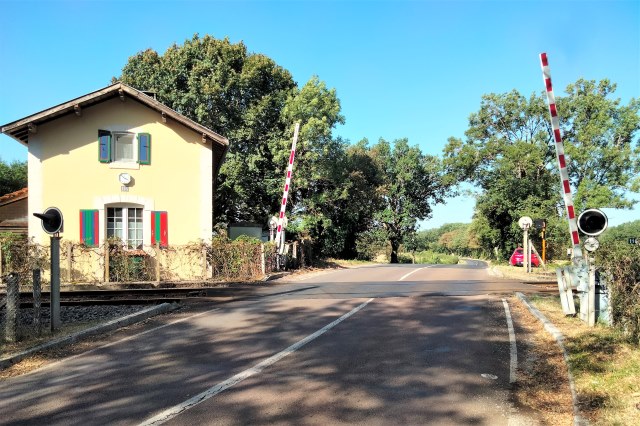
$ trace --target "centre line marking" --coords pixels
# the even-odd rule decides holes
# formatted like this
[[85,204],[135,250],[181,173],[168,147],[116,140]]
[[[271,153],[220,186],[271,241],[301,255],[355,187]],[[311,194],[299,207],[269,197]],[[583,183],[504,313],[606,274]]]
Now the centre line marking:
[[308,343],[312,341],[362,309],[375,298],[371,298],[334,321],[308,336],[278,353],[262,361],[254,366],[235,375],[224,381],[219,383],[182,403],[174,406],[143,422],[138,426],[156,425],[161,424],[177,416],[181,413],[207,400],[240,382],[254,375],[258,374],[268,367],[299,349]]
[[398,281],[403,281],[403,280],[411,275],[416,272],[420,271],[420,270],[428,268],[428,266],[420,268],[419,268],[412,271],[408,273],[401,277]]
[[517,350],[515,334],[512,319],[507,301],[504,299],[502,299],[506,315],[509,334],[510,344],[510,383],[516,383],[517,358]]

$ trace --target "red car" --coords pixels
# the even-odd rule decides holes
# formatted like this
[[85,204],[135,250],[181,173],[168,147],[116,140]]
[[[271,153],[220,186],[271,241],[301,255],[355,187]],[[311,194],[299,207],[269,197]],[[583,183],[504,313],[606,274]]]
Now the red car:
[[[510,258],[510,264],[513,266],[523,266],[524,254],[524,249],[518,246],[513,253]],[[530,262],[532,266],[537,267],[540,265],[540,260],[536,254],[536,253],[532,251],[531,254]]]

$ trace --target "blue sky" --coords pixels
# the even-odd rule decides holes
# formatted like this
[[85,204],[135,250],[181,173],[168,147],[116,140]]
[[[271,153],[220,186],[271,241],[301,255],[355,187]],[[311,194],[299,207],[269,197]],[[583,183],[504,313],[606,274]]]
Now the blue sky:
[[[452,0],[378,1],[266,1],[66,1],[0,0],[0,124],[4,124],[109,85],[112,76],[117,76],[129,57],[149,47],[161,53],[174,43],[181,44],[196,33],[244,42],[250,51],[265,54],[290,71],[300,86],[315,74],[338,92],[346,122],[334,134],[355,142],[365,137],[375,143],[380,137],[390,140],[407,137],[411,145],[419,145],[424,153],[439,155],[449,136],[463,137],[469,114],[478,110],[483,93],[506,93],[514,88],[527,96],[544,90],[538,55],[547,51],[556,95],[579,78],[598,80],[606,77],[619,85],[616,94],[625,104],[633,97],[640,97],[640,0],[578,1],[523,1],[519,0],[473,1]],[[421,226],[428,229],[450,222],[470,222],[474,203],[472,198],[459,197],[435,208],[433,218]],[[9,137],[0,134],[0,158],[6,161],[26,160],[26,149]],[[607,211],[611,226],[640,218],[640,208],[630,212]]]

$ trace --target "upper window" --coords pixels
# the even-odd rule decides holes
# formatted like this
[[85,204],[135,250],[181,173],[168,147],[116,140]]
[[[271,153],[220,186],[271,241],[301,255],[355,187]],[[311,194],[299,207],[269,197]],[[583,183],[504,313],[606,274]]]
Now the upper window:
[[151,135],[147,133],[141,133],[137,134],[129,132],[113,132],[105,130],[98,130],[99,161],[105,163],[119,162],[120,163],[135,163],[149,165],[151,161]]
[[113,139],[115,146],[115,154],[113,159],[114,161],[133,162],[137,160],[135,153],[134,146],[134,134],[130,133],[113,133]]

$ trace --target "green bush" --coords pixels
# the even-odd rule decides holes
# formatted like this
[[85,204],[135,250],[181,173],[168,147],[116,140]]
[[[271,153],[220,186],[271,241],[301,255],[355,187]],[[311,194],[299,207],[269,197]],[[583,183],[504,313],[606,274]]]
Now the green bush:
[[602,246],[596,253],[596,264],[601,267],[601,276],[605,278],[610,294],[610,299],[612,322],[628,339],[632,343],[640,346],[640,246],[628,244],[626,240],[604,240]]
[[[458,256],[445,254],[431,251],[428,250],[415,253],[415,263],[434,264],[457,264],[459,260]],[[401,255],[407,255],[411,257],[412,256],[408,254],[404,253]]]

